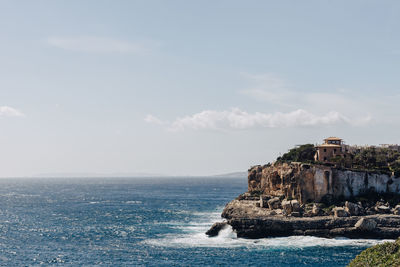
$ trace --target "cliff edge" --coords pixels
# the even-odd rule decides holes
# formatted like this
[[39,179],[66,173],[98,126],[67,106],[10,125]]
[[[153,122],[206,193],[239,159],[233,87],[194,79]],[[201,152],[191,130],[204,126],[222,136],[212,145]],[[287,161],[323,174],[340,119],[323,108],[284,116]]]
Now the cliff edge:
[[400,179],[386,173],[366,171],[356,171],[319,164],[310,164],[295,162],[283,162],[261,166],[255,166],[249,169],[248,176],[248,191],[226,205],[221,216],[226,219],[226,222],[214,225],[208,232],[209,236],[218,235],[218,229],[222,229],[225,224],[229,224],[239,237],[256,238],[298,235],[309,235],[329,238],[339,236],[354,238],[373,238],[394,239],[400,237],[400,204],[400,197],[399,193]]

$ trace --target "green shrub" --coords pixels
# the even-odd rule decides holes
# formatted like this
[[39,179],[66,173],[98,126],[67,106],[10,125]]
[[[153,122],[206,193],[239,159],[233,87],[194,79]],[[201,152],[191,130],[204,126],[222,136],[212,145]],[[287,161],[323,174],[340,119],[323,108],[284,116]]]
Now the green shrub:
[[395,242],[388,242],[381,244],[375,246],[367,249],[360,253],[348,266],[351,267],[362,267],[383,266],[381,267],[388,266],[400,266],[400,241],[398,240]]
[[316,149],[313,144],[304,144],[306,145],[301,145],[298,147],[290,149],[289,152],[288,152],[277,158],[278,163],[279,162],[293,162],[291,161],[297,162],[312,163],[314,162],[314,158],[316,151]]

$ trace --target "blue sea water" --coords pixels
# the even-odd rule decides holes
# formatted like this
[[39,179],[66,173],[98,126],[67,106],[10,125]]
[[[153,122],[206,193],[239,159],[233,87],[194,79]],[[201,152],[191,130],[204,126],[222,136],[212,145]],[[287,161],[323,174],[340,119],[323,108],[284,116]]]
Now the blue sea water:
[[218,237],[210,238],[203,233],[216,221],[221,221],[220,214],[225,204],[247,189],[246,178],[189,178],[136,178],[38,179],[0,179],[0,266],[62,265],[109,266],[244,266],[344,266],[353,258],[364,249],[382,241],[372,240],[328,239],[312,237],[293,237],[252,240],[237,238],[231,229],[223,230]]

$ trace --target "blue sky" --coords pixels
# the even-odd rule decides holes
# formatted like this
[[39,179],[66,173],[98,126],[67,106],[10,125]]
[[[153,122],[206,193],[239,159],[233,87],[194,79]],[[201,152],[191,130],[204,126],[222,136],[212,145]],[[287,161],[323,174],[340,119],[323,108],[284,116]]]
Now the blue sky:
[[295,144],[320,142],[326,136],[338,136],[353,144],[400,143],[400,123],[398,104],[400,100],[400,3],[396,1],[151,1],[0,1],[0,163],[0,177],[29,176],[45,173],[157,173],[169,175],[204,175],[246,170],[250,165],[267,163]]

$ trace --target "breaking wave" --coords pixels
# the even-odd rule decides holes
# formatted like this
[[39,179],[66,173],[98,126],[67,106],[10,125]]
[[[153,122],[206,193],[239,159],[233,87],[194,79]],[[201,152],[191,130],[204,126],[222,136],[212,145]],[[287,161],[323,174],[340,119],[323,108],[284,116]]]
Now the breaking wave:
[[171,247],[216,247],[227,248],[244,247],[258,249],[273,248],[289,248],[324,247],[341,247],[345,246],[362,247],[366,247],[394,240],[360,239],[338,238],[323,238],[311,236],[296,236],[254,239],[238,238],[236,234],[230,226],[226,227],[219,232],[218,236],[214,237],[208,237],[205,233],[211,226],[214,222],[221,221],[220,216],[220,212],[213,212],[209,213],[193,213],[194,220],[187,223],[172,222],[171,227],[181,230],[181,234],[167,234],[159,238],[149,239],[143,243],[154,246]]

